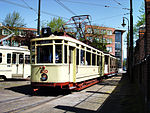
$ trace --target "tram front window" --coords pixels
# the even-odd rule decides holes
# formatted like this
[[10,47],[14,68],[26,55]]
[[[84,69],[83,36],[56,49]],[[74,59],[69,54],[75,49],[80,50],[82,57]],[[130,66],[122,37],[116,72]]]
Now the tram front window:
[[62,45],[56,45],[56,49],[55,56],[56,54],[55,61],[57,63],[62,63]]
[[53,46],[51,45],[47,45],[49,46],[38,46],[37,49],[37,63],[53,63]]

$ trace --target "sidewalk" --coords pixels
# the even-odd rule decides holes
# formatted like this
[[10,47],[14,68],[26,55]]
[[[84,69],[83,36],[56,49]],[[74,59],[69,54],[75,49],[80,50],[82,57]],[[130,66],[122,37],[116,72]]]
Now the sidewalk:
[[112,93],[107,99],[102,106],[103,107],[101,107],[96,111],[99,113],[144,113],[144,102],[142,101],[142,97],[140,93],[136,84],[131,84],[128,79],[126,75],[123,75],[120,81],[115,89]]

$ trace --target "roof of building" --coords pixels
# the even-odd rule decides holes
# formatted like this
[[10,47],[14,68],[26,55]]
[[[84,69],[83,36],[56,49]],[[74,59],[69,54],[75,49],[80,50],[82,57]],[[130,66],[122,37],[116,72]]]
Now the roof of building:
[[[7,26],[7,28],[12,29],[17,29],[15,28],[22,30],[35,31],[36,31],[38,30],[34,28],[30,28],[18,27],[11,27]],[[0,26],[1,30],[3,28],[6,28],[2,26],[1,28]]]

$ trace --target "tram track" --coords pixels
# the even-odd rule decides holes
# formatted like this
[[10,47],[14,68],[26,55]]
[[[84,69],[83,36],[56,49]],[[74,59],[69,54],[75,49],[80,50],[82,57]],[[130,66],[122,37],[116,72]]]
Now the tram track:
[[64,96],[65,95],[60,95],[58,96],[44,101],[42,101],[32,104],[25,106],[21,107],[11,110],[4,112],[5,113],[14,113],[23,112],[23,111],[31,109],[39,106],[47,103],[60,98]]
[[13,102],[26,97],[30,97],[28,96],[21,96],[21,97],[9,99],[0,101],[0,105],[2,103],[8,103]]

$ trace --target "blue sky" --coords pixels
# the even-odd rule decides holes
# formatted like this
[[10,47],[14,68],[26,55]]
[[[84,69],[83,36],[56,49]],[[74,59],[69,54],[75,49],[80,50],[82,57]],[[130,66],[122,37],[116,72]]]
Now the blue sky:
[[[130,12],[128,11],[130,10],[125,10],[122,8],[129,8],[129,1],[131,0],[60,0],[61,2],[76,14],[79,15],[91,15],[92,19],[92,24],[102,25],[108,27],[114,27],[112,28],[127,30],[127,25],[124,29],[121,25],[122,23],[122,17],[124,16],[128,18],[129,18],[129,15],[123,15]],[[37,28],[37,12],[36,12],[38,8],[38,0],[0,0],[0,22],[2,22],[5,18],[8,13],[13,13],[11,12],[15,11],[19,12],[23,19],[26,24],[26,27],[33,28]],[[41,11],[43,11],[48,13],[50,14],[41,13],[41,22],[48,21],[49,21],[55,16],[51,16],[53,15],[60,16],[65,18],[69,18],[75,15],[68,11],[57,3],[55,0],[41,0]],[[138,22],[137,21],[137,16],[140,16],[139,11],[138,11],[144,0],[133,0],[133,9],[134,23]],[[124,35],[124,39],[126,35],[126,33],[125,32]],[[32,7],[35,10],[31,10]],[[109,7],[104,7],[106,6],[111,6]],[[125,53],[124,58],[126,55]]]

